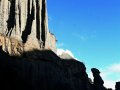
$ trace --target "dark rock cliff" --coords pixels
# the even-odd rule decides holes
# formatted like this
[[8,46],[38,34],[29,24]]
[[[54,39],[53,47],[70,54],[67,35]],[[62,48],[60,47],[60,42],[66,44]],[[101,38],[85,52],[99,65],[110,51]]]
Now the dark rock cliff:
[[[55,54],[56,50],[56,38],[53,34],[49,32],[48,25],[48,19],[46,7],[46,0],[0,0],[0,53],[0,89],[3,90],[106,90],[106,89],[103,85],[104,82],[103,82],[101,77],[100,77],[99,73],[94,72],[93,74],[94,78],[94,83],[91,82],[86,72],[86,68],[84,64],[81,62],[77,61],[73,59],[65,60],[67,59],[62,59]],[[120,90],[120,82],[116,82],[116,90]],[[64,55],[60,56],[64,58],[64,57],[71,58],[69,55],[64,54]],[[15,55],[19,55],[20,56],[15,56]],[[48,51],[44,51],[46,49]],[[40,50],[44,50],[42,51],[38,51]],[[95,83],[97,80],[97,84]],[[38,49],[36,50],[33,49]]]
[[55,54],[51,51],[39,51],[37,50],[29,52],[24,53],[22,57],[9,56],[8,54],[1,50],[0,51],[0,73],[1,71],[0,78],[0,84],[1,82],[0,88],[3,90],[9,90],[7,89],[16,90],[90,90],[90,85],[86,71],[85,65],[81,62],[80,62],[73,60],[60,60],[60,58]]
[[[104,81],[102,79],[100,75],[99,76],[100,72],[98,69],[94,68],[91,69],[92,72],[94,77],[94,82],[91,81],[86,72],[86,68],[84,64],[81,62],[77,61],[73,59],[65,60],[67,59],[62,59],[59,57],[53,52],[49,50],[45,51],[41,51],[37,50],[26,52],[23,53],[22,56],[11,56],[7,53],[3,51],[1,47],[0,48],[0,89],[3,90],[10,90],[8,89],[15,90],[111,90],[113,89],[108,89],[103,86]],[[115,88],[116,86],[116,90],[120,90],[120,82],[117,82]]]

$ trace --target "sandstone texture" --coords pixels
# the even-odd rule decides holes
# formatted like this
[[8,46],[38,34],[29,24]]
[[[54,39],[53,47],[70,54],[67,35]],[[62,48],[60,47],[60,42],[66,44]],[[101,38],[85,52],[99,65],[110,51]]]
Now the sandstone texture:
[[22,54],[24,50],[24,46],[23,46],[22,42],[21,42],[14,38],[9,38],[1,34],[0,35],[0,45],[4,51],[8,53],[10,55],[14,55],[12,56],[17,55],[21,55]]
[[24,47],[24,51],[28,51],[34,49],[39,49],[41,50],[46,49],[50,49],[54,51],[56,50],[56,38],[49,32],[48,25],[48,19],[46,5],[46,0],[0,0],[0,33],[8,38],[13,38],[23,43]]

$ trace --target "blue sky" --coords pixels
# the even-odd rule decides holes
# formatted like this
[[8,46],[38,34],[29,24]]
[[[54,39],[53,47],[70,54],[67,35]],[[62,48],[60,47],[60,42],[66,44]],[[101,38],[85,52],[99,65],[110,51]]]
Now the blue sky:
[[47,0],[47,4],[49,21],[49,28],[52,33],[54,33],[57,38],[58,42],[57,43],[57,48],[66,50],[65,49],[69,50],[73,53],[74,57],[78,58],[81,61],[85,63],[88,73],[90,70],[90,68],[95,67],[101,70],[103,77],[106,81],[108,83],[112,83],[110,82],[120,80],[120,76],[117,75],[120,74],[120,39],[120,0]]

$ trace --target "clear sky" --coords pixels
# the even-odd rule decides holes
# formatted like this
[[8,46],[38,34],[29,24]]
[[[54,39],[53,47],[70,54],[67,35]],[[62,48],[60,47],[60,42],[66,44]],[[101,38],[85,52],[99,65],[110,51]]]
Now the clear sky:
[[54,33],[57,38],[58,42],[57,43],[57,47],[60,49],[69,50],[73,53],[74,57],[85,63],[88,73],[92,67],[95,67],[101,70],[103,79],[105,79],[106,86],[111,86],[115,81],[119,81],[120,79],[120,0],[47,0],[47,4],[49,20],[49,28],[52,33]]

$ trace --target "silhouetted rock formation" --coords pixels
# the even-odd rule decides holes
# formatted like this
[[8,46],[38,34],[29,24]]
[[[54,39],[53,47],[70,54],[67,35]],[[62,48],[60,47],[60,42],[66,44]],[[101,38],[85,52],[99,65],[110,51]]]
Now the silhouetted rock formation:
[[[55,54],[56,50],[56,37],[51,33],[50,32],[48,28],[48,19],[46,7],[46,0],[0,0],[0,84],[0,90],[111,90],[109,89],[105,89],[103,85],[104,81],[102,79],[99,74],[100,74],[99,70],[98,70],[94,68],[92,70],[94,78],[94,83],[92,83],[87,74],[85,65],[83,63],[76,60],[66,54],[62,55],[63,59],[62,59]],[[116,90],[120,90],[119,84],[120,84],[118,81],[116,84]]]
[[[24,51],[29,51],[33,49],[50,49],[54,51],[55,53],[56,49],[56,39],[54,35],[49,32],[48,25],[48,19],[46,7],[46,0],[0,0],[0,34],[4,35],[7,38],[13,38],[23,43],[24,47]],[[7,46],[9,44],[7,43],[1,43],[5,46]],[[6,51],[10,53],[12,52]],[[7,50],[2,49],[5,51]],[[11,43],[13,42],[8,42]],[[6,48],[8,47],[4,47]]]
[[103,86],[104,82],[102,79],[100,75],[100,71],[97,69],[96,68],[92,68],[91,70],[93,74],[94,80],[93,86],[94,90],[105,90],[105,87]]
[[[86,72],[86,68],[84,64],[83,63],[73,59],[64,59],[64,60],[59,57],[53,52],[49,50],[40,51],[38,50],[31,51],[22,53],[22,56],[11,56],[7,53],[2,50],[2,47],[0,47],[0,73],[1,71],[0,78],[0,84],[1,82],[0,89],[3,90],[7,90],[11,89],[12,90],[111,90],[113,89],[105,88],[103,85],[104,82],[100,76],[100,72],[98,69],[94,68],[91,69],[92,72],[94,77],[94,82],[91,81]],[[116,85],[116,90],[120,90],[120,82],[117,82]]]
[[115,89],[116,90],[120,90],[120,82],[116,82]]
[[22,57],[10,56],[6,53],[4,51],[0,50],[0,73],[1,71],[0,78],[0,84],[1,82],[0,89],[3,90],[10,90],[8,89],[15,90],[91,90],[90,87],[90,83],[87,76],[86,69],[85,65],[81,62],[73,60],[74,59],[68,60],[61,60],[54,52],[50,51],[41,51],[35,50],[30,52],[24,52]]

